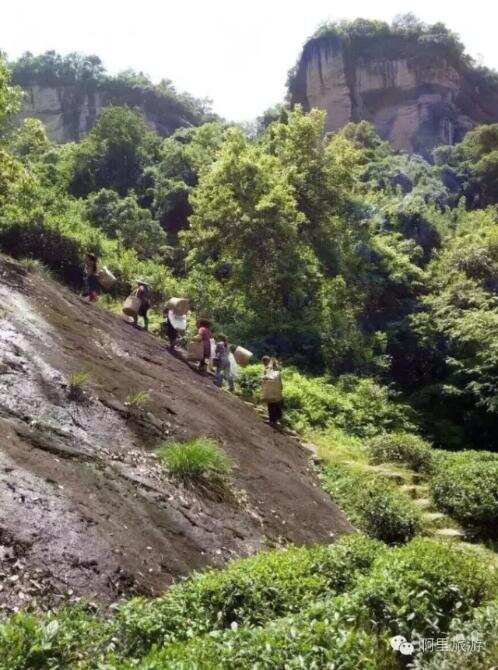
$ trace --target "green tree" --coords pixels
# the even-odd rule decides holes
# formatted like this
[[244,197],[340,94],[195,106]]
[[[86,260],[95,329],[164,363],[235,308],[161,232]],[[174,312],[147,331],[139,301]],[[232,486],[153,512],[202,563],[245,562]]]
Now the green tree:
[[455,234],[450,237],[444,249],[430,266],[430,291],[423,301],[423,311],[412,316],[414,328],[427,352],[427,386],[419,395],[419,400],[431,422],[445,426],[445,420],[464,427],[468,439],[495,442],[498,436],[498,222],[496,209],[462,214],[460,224]]
[[22,98],[22,92],[18,87],[12,85],[11,74],[6,63],[4,57],[0,51],[0,143],[4,138],[5,134],[14,116],[20,110]]
[[175,242],[177,234],[188,226],[188,218],[192,212],[189,197],[198,182],[200,173],[212,163],[223,140],[224,130],[219,123],[209,123],[196,128],[178,131],[163,142],[158,163],[148,168],[145,173],[142,201],[148,206],[166,231],[170,234]]
[[166,244],[166,236],[158,222],[153,219],[149,210],[140,207],[135,196],[131,195],[121,199],[115,191],[108,189],[103,189],[88,198],[86,205],[86,213],[89,220],[96,226],[100,228],[111,238],[119,239],[125,247],[134,249],[140,257],[145,258],[159,255]]
[[45,128],[42,122],[37,119],[31,118],[27,118],[13,136],[10,144],[10,148],[13,153],[23,159],[35,160],[51,148],[51,144],[47,136]]
[[126,195],[129,190],[137,187],[142,179],[145,167],[157,158],[160,142],[159,137],[151,131],[141,116],[131,109],[122,107],[110,107],[105,109],[96,125],[86,138],[74,149],[69,167],[70,180],[69,187],[72,194],[80,197],[103,188],[113,188],[121,195]]
[[304,218],[298,209],[294,192],[278,159],[264,151],[262,147],[248,141],[241,131],[231,129],[217,159],[209,170],[202,174],[199,184],[191,199],[193,210],[190,229],[183,234],[183,242],[189,252],[188,261],[191,267],[200,267],[221,283],[227,293],[235,292],[255,318],[254,326],[260,333],[264,331],[273,333],[293,330],[298,315],[303,316],[312,295],[317,268],[313,255],[301,242],[299,230]]

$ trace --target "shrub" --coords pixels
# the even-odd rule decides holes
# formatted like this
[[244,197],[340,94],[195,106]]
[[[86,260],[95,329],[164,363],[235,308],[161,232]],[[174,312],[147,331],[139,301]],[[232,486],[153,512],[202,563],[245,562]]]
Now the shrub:
[[417,538],[410,543],[379,556],[369,574],[361,578],[355,593],[357,612],[364,623],[373,622],[376,627],[390,630],[391,634],[402,635],[413,640],[417,635],[423,637],[436,637],[447,630],[451,619],[458,614],[462,618],[468,617],[473,609],[496,595],[497,581],[492,569],[473,553],[452,545],[425,538]]
[[394,462],[401,462],[407,464],[417,471],[430,472],[432,468],[432,449],[428,443],[418,436],[410,433],[383,433],[368,440],[366,446],[370,453],[370,459],[373,463]]
[[314,617],[315,610],[272,622],[261,628],[242,628],[198,637],[188,642],[167,647],[161,651],[152,653],[145,661],[145,667],[160,667],[179,670],[209,668],[249,670],[255,668],[267,670],[278,668],[340,668],[344,670],[355,670],[359,668],[394,670],[399,667],[394,653],[386,640],[363,630],[355,629],[342,618],[336,606],[325,611],[328,615],[319,620]]
[[118,613],[118,634],[126,654],[140,654],[154,644],[161,645],[187,639],[192,636],[231,626],[234,622],[238,625],[262,625],[274,618],[288,615],[310,605],[315,599],[332,595],[350,588],[360,574],[367,571],[384,549],[381,544],[359,535],[342,538],[335,545],[274,551],[234,562],[222,571],[213,570],[194,576],[183,584],[172,587],[164,597],[155,600],[135,599],[123,606]]
[[431,481],[431,493],[436,505],[465,526],[486,533],[496,533],[498,526],[498,455],[491,454],[487,457],[479,452],[475,452],[471,455],[464,453],[452,456],[446,459],[439,460],[437,472]]
[[437,651],[433,656],[420,659],[418,667],[422,670],[480,670],[494,667],[498,654],[498,599],[475,610],[471,619],[466,621],[459,618],[452,620],[448,644],[449,649]]
[[197,479],[203,476],[220,476],[230,474],[232,467],[231,459],[219,447],[213,439],[200,438],[184,443],[174,443],[164,446],[157,451],[160,460],[164,462],[171,474],[175,475],[183,479]]
[[82,262],[84,255],[82,244],[55,226],[39,220],[25,221],[9,221],[3,218],[0,222],[0,250],[17,258],[29,258],[38,260],[52,271],[59,277],[73,286],[80,286],[82,279]]
[[[344,376],[335,384],[323,377],[312,377],[304,375],[291,367],[283,371],[285,413],[285,419],[288,424],[300,431],[316,428],[338,427],[345,430],[352,435],[360,437],[368,437],[387,430],[413,430],[413,413],[409,407],[395,400],[390,390],[371,379],[362,379],[351,376]],[[240,373],[239,382],[243,395],[259,399],[260,381],[262,372],[260,366],[249,366]]]
[[361,530],[370,536],[388,543],[397,543],[406,542],[415,536],[422,529],[421,512],[409,497],[390,483],[376,476],[348,471],[341,466],[330,466],[324,469],[324,483],[325,487],[344,509],[351,521]]
[[90,658],[109,640],[110,625],[97,618],[86,610],[84,606],[73,606],[39,617],[24,613],[20,613],[0,624],[0,670],[60,669],[74,667],[80,667],[78,662],[84,655]]

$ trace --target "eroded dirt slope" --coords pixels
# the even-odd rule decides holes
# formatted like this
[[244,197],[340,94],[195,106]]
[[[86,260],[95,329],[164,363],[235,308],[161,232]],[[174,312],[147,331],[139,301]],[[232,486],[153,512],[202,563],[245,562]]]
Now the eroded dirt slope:
[[[262,548],[283,542],[305,543],[328,542],[351,529],[343,514],[320,489],[308,463],[308,454],[290,437],[274,432],[241,400],[215,388],[211,379],[201,377],[184,362],[170,355],[159,340],[124,323],[121,319],[83,301],[72,293],[0,256],[0,606],[5,612],[29,604],[52,606],[64,599],[84,598],[107,604],[132,593],[160,594],[174,579],[207,565],[220,565],[236,555],[248,555]],[[188,439],[199,436],[213,436],[235,461],[234,483],[239,500],[222,501],[214,494],[183,487],[166,474],[152,453],[163,441]],[[68,401],[68,382],[72,372],[88,371],[90,402],[82,403]],[[147,391],[151,400],[146,413],[130,417],[125,403],[130,395]]]

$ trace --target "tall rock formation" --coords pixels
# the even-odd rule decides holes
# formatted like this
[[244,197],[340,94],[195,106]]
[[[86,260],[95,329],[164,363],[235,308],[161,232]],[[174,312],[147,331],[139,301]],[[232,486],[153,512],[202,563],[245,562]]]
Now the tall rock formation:
[[208,110],[208,101],[197,99],[187,93],[178,92],[170,80],[165,79],[156,85],[144,74],[128,70],[116,75],[108,75],[99,56],[73,53],[62,56],[53,50],[37,55],[27,51],[17,60],[10,63],[13,82],[25,91],[24,106],[20,118],[32,117],[40,119],[46,127],[50,138],[57,142],[78,141],[92,129],[104,109],[109,105],[127,106],[140,112],[152,128],[164,137],[179,128],[193,126],[215,118]]
[[428,35],[396,35],[392,29],[382,23],[383,33],[358,36],[343,34],[334,31],[310,39],[306,44],[296,67],[289,77],[289,95],[291,104],[301,103],[305,109],[317,108],[327,110],[327,131],[335,132],[351,121],[368,120],[374,124],[381,137],[390,141],[396,149],[419,153],[428,157],[433,147],[442,144],[453,144],[461,140],[467,131],[479,123],[498,122],[498,77],[489,71],[473,66],[468,57],[443,43],[422,39]]
[[175,101],[159,94],[155,91],[134,87],[124,88],[118,91],[104,86],[89,91],[78,85],[67,85],[49,86],[45,84],[33,83],[29,86],[24,85],[25,97],[21,118],[31,117],[40,119],[44,124],[51,140],[58,142],[79,141],[92,129],[105,107],[112,105],[127,105],[138,110],[153,129],[164,137],[181,127],[187,127],[198,124],[199,120]]

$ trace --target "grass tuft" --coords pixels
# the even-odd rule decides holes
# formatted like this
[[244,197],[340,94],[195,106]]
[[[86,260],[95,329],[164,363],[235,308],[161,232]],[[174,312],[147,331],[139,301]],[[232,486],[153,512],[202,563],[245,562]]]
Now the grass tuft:
[[199,438],[185,443],[174,443],[161,447],[157,452],[158,457],[166,466],[171,474],[185,480],[193,480],[203,478],[219,478],[230,474],[232,467],[232,461],[213,439]]
[[88,383],[89,377],[89,373],[84,371],[78,371],[80,372],[73,373],[70,377],[69,383],[68,396],[69,400],[77,402],[82,402],[87,398],[85,393]]

